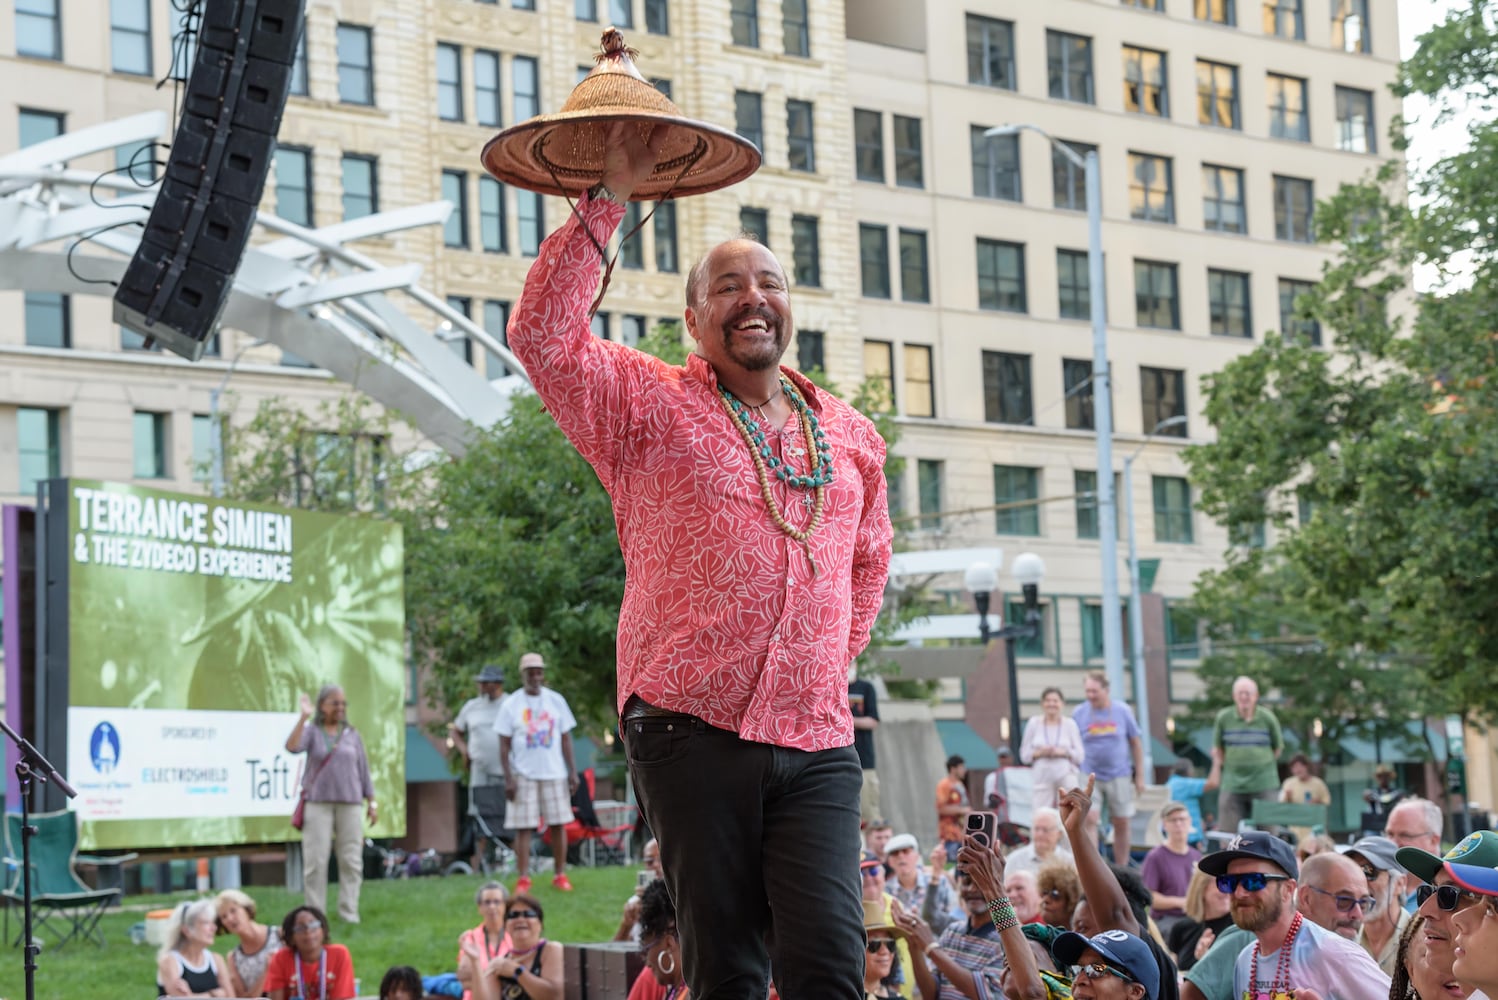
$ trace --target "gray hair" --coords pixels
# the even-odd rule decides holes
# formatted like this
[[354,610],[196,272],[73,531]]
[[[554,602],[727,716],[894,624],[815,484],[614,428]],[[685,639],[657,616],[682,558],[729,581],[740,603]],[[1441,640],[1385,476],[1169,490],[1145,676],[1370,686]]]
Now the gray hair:
[[1032,829],[1035,820],[1043,816],[1049,817],[1055,820],[1058,829],[1063,828],[1059,811],[1055,808],[1047,806],[1043,806],[1033,810],[1031,823]]
[[341,691],[343,690],[340,685],[329,683],[323,686],[319,691],[315,701],[315,716],[314,720],[316,724],[320,725],[324,724],[325,720],[323,710],[323,703],[332,693]]
[[1418,811],[1424,820],[1428,832],[1438,837],[1442,834],[1444,826],[1444,814],[1438,805],[1432,801],[1418,796],[1411,796],[1401,800],[1392,808],[1388,817],[1392,818],[1394,812],[1400,810]]
[[217,905],[215,899],[207,898],[194,901],[181,903],[174,909],[165,929],[163,944],[157,955],[158,961],[166,957],[181,945],[184,925],[189,926],[205,918],[217,921]]
[[480,905],[485,892],[498,890],[507,901],[509,897],[505,886],[500,882],[491,880],[480,886],[476,892],[475,897],[475,905]]

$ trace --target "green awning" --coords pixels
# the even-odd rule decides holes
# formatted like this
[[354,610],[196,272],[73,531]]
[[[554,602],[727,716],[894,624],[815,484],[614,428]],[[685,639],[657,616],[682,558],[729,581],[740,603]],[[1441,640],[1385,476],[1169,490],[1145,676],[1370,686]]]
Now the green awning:
[[579,773],[595,766],[600,755],[597,745],[591,738],[578,734],[574,731],[573,738],[574,762]]
[[408,724],[406,728],[405,777],[407,783],[434,782],[453,782],[458,780],[449,767],[446,759],[437,749],[419,726]]
[[1157,767],[1169,767],[1176,759],[1178,755],[1171,746],[1152,736],[1151,741],[1151,753],[1153,764]]
[[999,765],[995,749],[989,745],[963,720],[937,720],[935,725],[947,756],[961,756],[970,770],[993,770]]

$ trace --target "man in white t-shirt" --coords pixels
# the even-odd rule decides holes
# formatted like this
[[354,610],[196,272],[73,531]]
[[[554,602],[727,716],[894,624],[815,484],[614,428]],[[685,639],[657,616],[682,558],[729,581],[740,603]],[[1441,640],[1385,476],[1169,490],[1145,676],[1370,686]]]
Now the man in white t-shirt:
[[495,717],[494,729],[499,735],[499,755],[504,775],[508,807],[504,824],[515,831],[518,876],[516,894],[530,891],[529,869],[531,837],[543,819],[548,824],[555,869],[552,885],[562,892],[573,888],[565,872],[567,844],[565,825],[574,819],[570,798],[578,783],[571,734],[577,723],[564,697],[542,684],[545,665],[540,653],[524,653],[519,662],[524,687],[505,699]]

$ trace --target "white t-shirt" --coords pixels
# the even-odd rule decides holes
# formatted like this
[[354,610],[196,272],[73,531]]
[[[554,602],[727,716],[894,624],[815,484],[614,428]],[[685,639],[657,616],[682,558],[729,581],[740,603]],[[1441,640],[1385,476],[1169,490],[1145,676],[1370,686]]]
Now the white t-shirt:
[[[1289,989],[1312,988],[1326,1000],[1388,1000],[1391,978],[1383,972],[1369,953],[1355,943],[1304,919],[1293,944],[1288,970]],[[1235,966],[1234,981],[1234,997],[1268,995],[1278,968],[1280,950],[1260,955],[1258,961],[1258,983],[1249,992],[1249,980],[1254,950],[1253,942],[1241,951]],[[1286,983],[1274,984],[1277,990],[1286,988]]]
[[471,775],[470,784],[476,786],[488,784],[491,778],[497,778],[504,774],[499,758],[498,736],[494,729],[494,720],[503,701],[503,697],[491,700],[481,695],[468,701],[464,704],[453,722],[454,727],[464,735],[471,762]]
[[513,692],[506,697],[495,716],[493,728],[501,736],[511,738],[511,763],[516,773],[533,780],[551,780],[568,778],[567,768],[561,747],[561,736],[576,727],[576,721],[565,699],[555,691],[543,687],[539,695],[533,696],[522,689]]

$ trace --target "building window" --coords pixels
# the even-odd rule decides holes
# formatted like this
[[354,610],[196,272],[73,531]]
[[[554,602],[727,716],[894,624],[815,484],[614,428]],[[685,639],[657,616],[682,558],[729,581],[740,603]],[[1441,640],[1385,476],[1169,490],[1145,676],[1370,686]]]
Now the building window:
[[1252,325],[1250,299],[1250,276],[1246,273],[1214,269],[1208,269],[1210,333],[1214,335],[1247,338],[1252,338]]
[[1057,259],[1059,314],[1061,318],[1086,320],[1091,318],[1089,257],[1087,252],[1067,249],[1057,249]]
[[1009,242],[977,238],[977,260],[979,307],[983,309],[1017,312],[1027,312],[1027,300],[1023,245]]
[[453,204],[453,210],[444,223],[444,244],[449,247],[465,248],[469,246],[467,218],[467,172],[452,170],[443,170],[441,174],[441,197]]
[[1194,7],[1195,17],[1200,20],[1231,26],[1236,25],[1235,0],[1195,0]]
[[529,56],[514,56],[512,62],[513,121],[524,121],[539,114],[539,72],[537,59]]
[[677,241],[676,202],[666,201],[658,204],[652,219],[654,241],[655,267],[658,272],[675,273],[679,268],[679,262]]
[[1372,51],[1369,29],[1369,0],[1333,0],[1332,31],[1332,46],[1347,52],[1367,54]]
[[968,60],[968,82],[1008,90],[1015,90],[1014,24],[1010,22],[970,14],[966,16],[966,33]]
[[731,0],[731,38],[734,45],[758,48],[759,42],[757,0]]
[[60,293],[46,292],[25,292],[24,297],[24,320],[25,342],[28,346],[52,348],[71,348],[71,305],[69,296]]
[[786,102],[788,145],[788,167],[793,170],[808,172],[815,172],[815,147],[813,106],[811,102],[791,99]]
[[880,112],[864,109],[854,109],[855,167],[856,179],[881,183],[885,182],[882,123],[884,118]]
[[21,108],[18,112],[18,138],[19,148],[24,148],[62,135],[64,131],[65,116],[60,113]]
[[1031,357],[1027,355],[1001,352],[983,351],[982,358],[985,422],[1021,425],[1032,425],[1034,416],[1031,371]]
[[40,481],[61,477],[61,452],[59,426],[59,410],[21,407],[16,410],[19,465],[19,489],[22,494],[34,494]]
[[1179,299],[1177,285],[1177,264],[1135,259],[1136,319],[1138,326],[1164,329],[1179,329]]
[[995,465],[993,471],[995,505],[1003,508],[995,511],[995,532],[1002,535],[1040,536],[1039,505],[1033,501],[1039,500],[1039,468]]
[[988,137],[984,126],[970,126],[970,137],[972,152],[973,192],[974,196],[1019,202],[1022,198],[1018,135]]
[[669,9],[668,0],[645,0],[645,17],[646,29],[649,34],[662,35],[669,35]]
[[504,196],[504,186],[491,176],[479,177],[479,211],[481,247],[484,251],[494,253],[505,253],[508,249],[506,235]]
[[895,165],[895,180],[897,185],[916,188],[923,188],[922,119],[892,114],[893,142]]
[[787,55],[802,57],[809,57],[810,51],[808,4],[806,0],[782,0],[782,11],[784,50]]
[[890,412],[898,412],[893,379],[893,346],[890,342],[875,340],[864,340],[863,347],[864,377],[866,381],[882,386]]
[[648,333],[646,317],[640,315],[625,314],[621,317],[620,334],[619,342],[628,346],[637,346]]
[[149,0],[110,0],[111,36],[111,63],[113,71],[131,74],[149,76],[152,72],[150,9]]
[[1159,12],[1164,12],[1164,0],[1121,0],[1121,5]]
[[1092,41],[1089,37],[1047,29],[1047,46],[1049,95],[1053,98],[1089,104],[1094,103],[1094,92],[1092,62]]
[[170,4],[170,16],[173,20],[173,26],[171,30],[171,43],[172,58],[170,79],[186,82],[194,65],[197,46],[197,30],[199,26],[196,19],[197,4]]
[[[1201,655],[1199,624],[1199,618],[1190,612],[1187,606],[1171,602],[1167,605],[1165,622],[1168,657],[1171,662],[1184,659],[1190,660],[1199,659]],[[1259,529],[1262,536],[1263,526],[1261,522]],[[1263,543],[1261,537],[1258,547],[1262,547]]]
[[458,45],[447,43],[437,43],[436,50],[437,89],[437,106],[439,118],[450,121],[463,121],[461,50]]
[[668,99],[672,99],[672,85],[670,79],[653,77],[648,80],[654,88]]
[[740,230],[744,233],[751,234],[762,243],[768,244],[769,237],[768,214],[767,210],[744,206],[740,208],[739,221]]
[[574,10],[576,19],[584,21],[594,22],[598,21],[597,0],[575,0]]
[[926,232],[900,228],[899,233],[899,257],[901,277],[901,299],[907,302],[930,303],[928,256],[928,238]]
[[1297,308],[1298,299],[1314,290],[1314,282],[1280,278],[1278,284],[1280,323],[1280,332],[1287,339],[1298,338],[1311,346],[1321,346],[1321,329],[1318,319],[1302,315]]
[[307,47],[306,26],[304,20],[298,35],[289,85],[289,94],[296,96],[308,96],[309,90],[307,64]]
[[907,417],[935,417],[932,348],[926,345],[907,345],[903,349],[905,401],[904,413]]
[[592,335],[602,340],[610,340],[610,330],[611,314],[603,311],[594,314],[590,322],[590,328]]
[[888,509],[891,519],[898,523],[906,515],[904,475],[891,475],[887,466],[885,474],[888,502]]
[[644,269],[644,236],[637,229],[643,218],[644,209],[641,202],[632,201],[627,203],[624,216],[619,227],[620,241],[618,256],[618,264],[627,269]]
[[825,335],[823,331],[803,330],[798,329],[796,333],[797,355],[797,368],[802,372],[825,371]]
[[377,166],[375,157],[350,154],[344,154],[342,158],[342,205],[344,222],[374,214],[379,211],[377,188]]
[[763,152],[763,123],[762,94],[738,90],[735,93],[735,131]]
[[134,451],[133,477],[137,479],[160,479],[167,478],[166,414],[141,411],[135,411],[133,415],[133,429]]
[[1186,414],[1185,393],[1185,372],[1181,370],[1160,369],[1140,367],[1142,417],[1141,424],[1146,431],[1157,435],[1184,438],[1188,436],[1186,422],[1154,430],[1162,423],[1178,416],[1184,418]]
[[1231,129],[1241,129],[1242,125],[1240,112],[1238,90],[1238,70],[1237,66],[1198,59],[1197,64],[1198,106],[1200,124]]
[[1148,154],[1129,152],[1130,173],[1131,218],[1138,220],[1165,223],[1174,223],[1174,211],[1172,162],[1170,158]]
[[794,279],[798,286],[807,287],[820,287],[820,268],[819,223],[816,217],[795,214],[792,218],[792,248]]
[[274,153],[274,164],[276,180],[276,215],[291,222],[308,227],[313,225],[313,207],[311,161],[311,150],[299,147],[279,145]]
[[1288,241],[1309,243],[1314,241],[1312,226],[1314,207],[1314,190],[1312,180],[1274,175],[1274,200],[1276,239]]
[[940,512],[943,508],[943,483],[944,463],[936,460],[918,459],[917,464],[919,519],[919,529],[927,531],[936,531],[942,528]]
[[[517,10],[534,11],[536,8],[536,0],[511,0],[511,8]],[[483,2],[493,2],[493,0],[483,0]]]
[[1128,111],[1161,117],[1169,117],[1167,60],[1166,53],[1132,46],[1125,46],[1123,52],[1125,71],[1125,107]]
[[345,24],[338,24],[336,33],[337,45],[337,66],[339,98],[341,102],[362,105],[374,105],[374,92],[372,62],[372,30],[367,27]]
[[191,453],[189,475],[194,482],[204,483],[211,482],[214,477],[213,468],[215,462],[212,429],[213,418],[206,414],[193,414],[191,422]]
[[[473,341],[465,334],[456,328],[438,336],[444,340],[451,351],[469,365],[473,365]],[[456,296],[450,295],[445,298],[447,306],[467,319],[472,319],[472,299],[467,296]]]
[[[482,327],[502,346],[508,347],[506,330],[508,321],[510,306],[508,302],[496,300],[485,300],[482,307]],[[491,380],[507,376],[512,372],[499,355],[486,349],[485,354],[485,377]]]
[[1231,233],[1244,233],[1246,229],[1246,213],[1244,197],[1243,170],[1235,168],[1208,164],[1203,164],[1203,198],[1204,226],[1207,230]]
[[521,254],[526,257],[534,257],[538,255],[544,232],[544,211],[543,196],[539,193],[531,191],[516,191],[519,247]]
[[[1054,207],[1079,211],[1087,211],[1085,173],[1084,166],[1075,163],[1053,144],[1052,149],[1053,189]],[[1098,151],[1096,145],[1064,140],[1066,146],[1085,160],[1088,154]]]
[[17,55],[61,61],[62,56],[60,13],[59,7],[61,0],[16,0],[15,17],[15,42]]
[[1191,490],[1188,481],[1183,477],[1153,476],[1153,488],[1155,531],[1155,540],[1159,542],[1190,543],[1194,541],[1193,531]]
[[1307,142],[1311,139],[1306,97],[1306,80],[1275,74],[1268,74],[1267,81],[1270,118],[1270,133],[1271,137]]
[[888,227],[862,223],[859,227],[861,290],[863,297],[890,298],[889,275],[889,252]]
[[1338,128],[1338,149],[1358,153],[1371,153],[1376,152],[1373,118],[1373,92],[1341,86],[1336,86],[1335,97]]
[[608,10],[611,23],[617,28],[633,28],[633,5],[632,0],[608,0]]
[[[1100,535],[1097,495],[1098,481],[1096,472],[1089,470],[1074,470],[1074,486],[1077,533],[1078,538],[1087,539],[1098,539]],[[1118,501],[1120,488],[1119,475],[1114,473],[1114,498]],[[1121,518],[1117,518],[1118,534],[1122,536],[1125,528]],[[1088,605],[1090,609],[1099,612],[1099,628],[1101,607]]]
[[1264,0],[1264,34],[1297,40],[1304,40],[1303,0]]
[[1063,358],[1063,384],[1066,413],[1066,425],[1068,429],[1095,430],[1094,396],[1092,378],[1092,360]]

